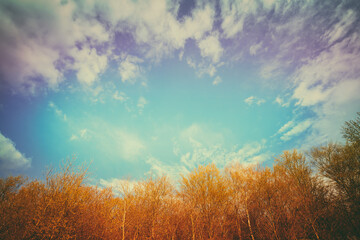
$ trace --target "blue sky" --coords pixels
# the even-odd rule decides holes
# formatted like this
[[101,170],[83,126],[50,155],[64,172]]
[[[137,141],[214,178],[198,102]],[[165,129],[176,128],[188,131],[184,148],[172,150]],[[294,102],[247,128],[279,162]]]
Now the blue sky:
[[215,163],[220,169],[235,163],[272,166],[275,157],[285,150],[296,148],[306,150],[313,146],[342,140],[340,129],[344,121],[352,119],[360,109],[360,7],[358,1],[331,1],[309,0],[297,1],[273,0],[213,1],[153,1],[109,0],[55,1],[35,0],[25,1],[3,0],[0,4],[0,175],[25,174],[32,177],[42,177],[46,167],[59,165],[62,160],[76,155],[77,163],[89,162],[93,181],[106,186],[122,179],[140,179],[149,175],[168,175],[175,179],[201,164]]

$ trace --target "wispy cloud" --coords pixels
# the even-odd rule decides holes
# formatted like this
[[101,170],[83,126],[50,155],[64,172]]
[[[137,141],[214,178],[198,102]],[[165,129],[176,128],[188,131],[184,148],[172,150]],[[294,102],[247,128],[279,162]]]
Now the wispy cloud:
[[216,74],[217,70],[217,68],[221,67],[224,64],[222,63],[213,64],[212,62],[201,60],[203,61],[197,62],[191,58],[187,58],[187,64],[192,68],[196,70],[196,73],[198,77],[201,77],[206,74],[212,77]]
[[143,113],[142,112],[144,109],[146,104],[148,104],[148,102],[145,98],[141,96],[142,97],[139,97],[137,104],[138,110],[139,108],[139,113]]
[[72,134],[69,140],[71,141],[80,140],[89,140],[91,138],[91,134],[89,129],[85,128],[80,130],[79,129],[78,134]]
[[215,79],[214,79],[212,84],[215,85],[217,85],[221,83],[222,81],[221,77],[220,76],[216,76]]
[[261,66],[260,75],[261,77],[265,79],[269,79],[277,77],[283,73],[286,68],[287,63],[284,63],[276,59],[270,62],[267,62]]
[[251,96],[247,98],[244,101],[246,104],[251,105],[253,104],[260,105],[266,102],[264,99],[258,98],[254,96]]
[[[351,33],[347,26],[348,31],[347,34],[339,33],[343,38],[339,37],[334,43],[331,37],[327,40],[332,44],[326,51],[322,51],[317,57],[310,59],[295,72],[293,76],[295,86],[292,94],[292,98],[297,101],[298,106],[311,109],[316,115],[316,120],[313,125],[313,132],[309,135],[309,139],[318,139],[318,143],[323,143],[329,139],[333,140],[340,139],[340,132],[339,128],[345,120],[350,119],[353,113],[359,110],[360,94],[360,67],[355,63],[360,61],[360,37],[359,33]],[[351,16],[345,13],[344,18],[354,18],[350,12]],[[345,31],[343,27],[341,31]],[[324,36],[328,36],[327,32]]]
[[299,123],[297,123],[294,127],[294,123],[291,121],[284,125],[279,131],[279,133],[281,133],[290,128],[290,130],[286,131],[280,138],[281,140],[286,141],[287,141],[296,136],[300,134],[306,130],[312,125],[312,121],[310,120],[306,120]]
[[285,124],[279,129],[277,133],[282,133],[287,130],[294,125],[294,121],[292,120],[290,121]]
[[339,12],[337,13],[341,15],[340,17],[339,15],[340,21],[335,24],[332,28],[327,31],[324,35],[328,40],[329,44],[332,44],[337,41],[342,40],[353,26],[356,20],[356,13],[351,9],[350,9],[344,12]]
[[103,179],[101,178],[99,181],[101,187],[107,188],[111,188],[114,192],[121,195],[121,194],[125,194],[130,193],[134,190],[134,188],[138,183],[138,181],[132,180],[123,179],[113,178],[107,179],[109,180]]
[[253,56],[257,54],[257,52],[261,49],[262,45],[262,42],[255,44],[250,46],[249,51],[250,55],[254,55]]
[[238,1],[221,1],[222,16],[223,20],[221,27],[223,28],[224,32],[228,38],[231,38],[242,32],[243,30],[245,19],[247,16],[253,14],[257,9],[258,5],[256,1],[247,1],[246,3]]
[[[319,56],[314,59],[310,60],[297,71],[294,76],[294,80],[296,85],[292,98],[298,99],[298,104],[302,106],[310,106],[330,100],[331,101],[332,96],[340,90],[339,86],[348,81],[354,83],[353,87],[357,88],[359,86],[355,82],[359,77],[360,71],[360,67],[355,64],[360,58],[360,51],[359,36],[355,34],[332,46],[328,51],[322,52]],[[359,95],[353,95],[351,90],[351,95],[347,94],[342,95],[344,100],[350,97],[356,97]]]
[[137,160],[136,158],[142,154],[143,150],[145,150],[145,145],[141,139],[136,135],[135,134],[124,131],[117,131],[115,134],[116,143],[115,141],[116,146],[114,146],[120,150],[119,152],[123,159],[133,161],[133,160]]
[[230,164],[237,163],[247,165],[251,165],[263,163],[265,161],[271,159],[271,155],[266,146],[266,140],[262,140],[257,142],[251,142],[240,147],[236,145],[230,147],[225,144],[226,137],[224,132],[217,132],[206,126],[199,124],[193,124],[179,132],[179,136],[173,139],[173,148],[174,155],[179,159],[176,161],[167,161],[167,160],[152,156],[148,158],[147,162],[151,167],[151,172],[160,175],[166,174],[167,175],[174,179],[180,178],[180,174],[186,174],[200,165],[205,165],[210,163],[214,163],[218,167],[222,169]]
[[271,155],[266,149],[265,144],[265,140],[244,145],[241,149],[236,146],[229,150],[219,145],[213,145],[207,146],[200,143],[188,152],[183,152],[180,156],[180,162],[171,163],[163,162],[158,159],[154,158],[149,159],[148,162],[151,166],[152,170],[160,175],[163,174],[168,174],[174,179],[180,178],[179,174],[185,174],[191,171],[200,165],[205,165],[213,162],[218,167],[222,169],[232,164],[237,163],[244,165],[253,165],[260,164],[272,158]]
[[51,101],[49,103],[49,107],[54,110],[54,111],[58,117],[60,117],[63,121],[67,121],[67,115],[63,113],[64,112],[60,109],[59,109],[57,105]]
[[97,157],[107,159],[108,161],[123,162],[137,162],[145,159],[148,154],[148,150],[146,138],[134,130],[129,129],[116,123],[112,123],[98,116],[92,115],[86,115],[86,122],[80,121],[76,123],[72,123],[72,129],[75,129],[69,139],[70,142],[75,143],[80,147],[84,147]]
[[289,100],[287,103],[283,98],[282,98],[279,96],[277,96],[274,102],[278,104],[283,107],[288,107],[290,104]]
[[127,93],[121,92],[116,91],[113,95],[113,99],[117,100],[121,102],[125,102],[130,98],[125,94]]

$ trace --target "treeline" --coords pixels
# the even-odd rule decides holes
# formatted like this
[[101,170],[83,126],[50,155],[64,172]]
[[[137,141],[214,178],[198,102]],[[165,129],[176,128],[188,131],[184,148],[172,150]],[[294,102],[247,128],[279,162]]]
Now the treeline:
[[343,131],[347,144],[333,144],[314,148],[305,155],[294,150],[285,152],[277,158],[272,168],[248,167],[233,165],[221,171],[213,165],[200,166],[188,175],[182,177],[176,187],[165,177],[147,179],[132,186],[123,184],[114,189],[104,189],[86,184],[86,169],[80,169],[67,164],[57,172],[49,171],[44,181],[36,180],[29,181],[20,176],[0,179],[0,239],[193,239],[356,239],[360,239],[360,113],[356,119],[345,123]]

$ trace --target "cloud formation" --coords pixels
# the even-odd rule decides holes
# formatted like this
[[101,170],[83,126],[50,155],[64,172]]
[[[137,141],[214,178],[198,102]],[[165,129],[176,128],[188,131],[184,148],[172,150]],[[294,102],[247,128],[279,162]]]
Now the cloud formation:
[[103,179],[100,179],[99,182],[101,187],[107,188],[111,188],[115,193],[120,194],[126,194],[132,191],[134,188],[138,183],[137,181],[122,179],[114,178],[112,178],[107,180]]
[[247,98],[244,101],[246,104],[251,105],[253,104],[260,105],[266,102],[264,99],[258,98],[254,96],[251,96]]
[[142,70],[139,64],[143,62],[143,60],[135,56],[128,55],[122,62],[121,61],[119,68],[119,72],[121,77],[121,81],[124,82],[128,82],[132,84],[134,84],[137,80],[139,78],[142,76]]
[[173,179],[178,179],[181,174],[187,174],[200,165],[204,165],[214,163],[218,168],[223,169],[229,165],[237,163],[245,166],[248,165],[253,165],[260,164],[271,159],[271,154],[266,149],[265,145],[266,141],[263,141],[247,144],[240,148],[236,146],[229,150],[221,145],[213,145],[207,146],[199,143],[187,152],[182,152],[179,154],[180,160],[179,162],[168,163],[160,160],[154,157],[148,158],[147,163],[151,166],[149,171],[159,176],[164,175],[164,174],[169,176]]
[[67,115],[64,113],[63,112],[61,109],[59,109],[57,105],[51,101],[49,103],[49,107],[54,110],[55,114],[59,117],[64,121],[67,121]]
[[212,61],[212,62],[216,63],[219,61],[222,54],[223,50],[217,34],[215,34],[207,37],[199,41],[199,46],[201,53],[202,56],[205,57],[209,57]]
[[218,76],[217,75],[213,81],[213,85],[217,85],[221,83],[222,81],[221,77]]
[[139,113],[143,113],[142,112],[144,109],[146,104],[148,104],[148,102],[145,98],[141,96],[138,100],[137,106],[139,111]]
[[278,104],[283,107],[289,107],[290,103],[288,100],[287,103],[284,99],[279,96],[277,96],[274,102]]
[[26,157],[20,152],[17,150],[15,145],[10,139],[6,137],[1,133],[0,134],[0,166],[1,172],[5,172],[13,170],[21,170],[29,168],[31,164],[31,159]]
[[81,140],[89,140],[91,138],[90,131],[87,129],[85,128],[80,130],[79,129],[78,134],[72,134],[70,138],[70,141]]
[[[288,141],[289,140],[295,136],[300,134],[306,130],[311,126],[312,122],[311,120],[306,120],[299,123],[297,123],[294,127],[294,123],[291,121],[284,125],[278,132],[281,133],[285,131],[287,131],[279,138],[284,141]],[[290,130],[287,130],[288,129]]]
[[224,133],[217,132],[204,125],[198,124],[193,124],[179,132],[179,135],[173,139],[173,152],[179,161],[171,162],[152,156],[149,157],[146,162],[150,165],[150,172],[159,176],[166,174],[173,179],[179,178],[181,174],[186,174],[201,165],[205,165],[213,162],[218,168],[222,169],[232,164],[237,163],[244,165],[253,165],[260,164],[270,159],[271,159],[271,154],[266,148],[266,140],[262,140],[258,142],[253,142],[245,144],[241,147],[234,145],[231,147],[225,146],[226,136]]
[[127,93],[121,92],[116,91],[113,95],[113,99],[117,100],[121,102],[124,102],[128,100],[130,98],[125,94]]
[[88,48],[84,48],[80,50],[76,49],[73,55],[76,56],[74,65],[73,66],[74,69],[78,71],[76,75],[79,82],[88,86],[90,86],[98,79],[100,74],[104,72],[107,67],[107,57],[104,55],[98,55],[95,48],[91,48],[93,49]]
[[[2,0],[0,4],[0,92],[25,94],[77,93],[79,89],[91,96],[91,103],[100,104],[111,101],[113,112],[122,110],[113,108],[116,104],[122,103],[128,114],[135,125],[140,123],[146,112],[161,112],[161,92],[154,91],[160,81],[179,81],[168,66],[175,67],[191,78],[202,78],[206,80],[183,85],[187,88],[197,87],[206,82],[212,89],[214,108],[219,106],[232,90],[249,94],[247,99],[237,98],[231,103],[244,101],[249,106],[243,111],[265,110],[253,107],[262,105],[269,99],[283,108],[276,108],[279,114],[286,112],[292,120],[273,132],[281,141],[289,141],[306,133],[309,139],[323,143],[326,139],[339,140],[338,131],[334,131],[360,107],[360,29],[360,14],[357,0],[342,1],[264,0],[245,0],[195,1],[193,6],[185,12],[181,12],[186,1],[146,0],[108,0],[61,1],[31,0],[26,2],[17,0]],[[210,158],[221,163],[225,157],[250,162],[268,157],[260,139],[255,144],[230,149],[225,147],[225,136],[200,124],[192,124],[172,137],[174,154],[180,162],[177,166],[181,171]],[[104,123],[74,128],[66,138],[72,140],[88,139],[96,144],[103,145],[104,151],[115,151],[114,156],[128,161],[134,161],[139,158],[148,162],[155,171],[174,169],[148,149],[140,132],[132,131],[115,125]],[[61,119],[69,123],[68,116],[52,101],[47,105]],[[230,122],[216,115],[222,124]],[[159,107],[157,111],[142,111],[154,107]],[[156,121],[155,116],[145,116],[149,119]],[[249,93],[251,88],[259,93]]]
[[56,89],[61,82],[64,81],[64,74],[69,70],[77,70],[79,81],[91,84],[105,67],[106,60],[97,54],[90,45],[97,45],[109,40],[108,35],[103,26],[98,22],[79,13],[76,3],[71,1],[64,3],[60,3],[60,1],[32,1],[28,2],[18,1],[9,1],[5,0],[0,3],[0,12],[1,19],[0,30],[2,33],[0,39],[0,47],[2,54],[0,67],[1,79],[12,87],[14,91],[34,94],[40,89],[48,88]]

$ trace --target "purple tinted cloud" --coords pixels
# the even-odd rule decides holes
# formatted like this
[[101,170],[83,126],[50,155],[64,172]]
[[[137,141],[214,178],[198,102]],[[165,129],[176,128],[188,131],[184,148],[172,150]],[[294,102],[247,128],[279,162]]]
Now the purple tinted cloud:
[[[9,86],[15,91],[30,92],[35,93],[38,88],[49,88],[56,89],[61,82],[66,81],[63,74],[70,70],[77,72],[78,80],[87,85],[93,85],[108,68],[108,61],[123,55],[135,55],[149,62],[160,62],[165,58],[172,57],[176,51],[183,50],[185,57],[193,51],[186,48],[186,42],[193,39],[199,51],[196,56],[191,58],[195,65],[203,68],[219,68],[213,64],[221,61],[227,64],[239,59],[253,61],[261,68],[262,76],[266,78],[283,73],[290,73],[306,62],[317,57],[337,44],[349,38],[357,38],[359,18],[359,12],[356,7],[357,1],[313,1],[220,1],[216,4],[197,1],[168,2],[164,1],[124,1],[121,5],[116,1],[77,2],[69,1],[65,3],[44,1],[24,3],[20,1],[4,1],[0,4],[1,18],[0,29],[2,33],[0,39],[0,48],[2,55],[0,61],[1,84]],[[357,46],[348,45],[346,51]]]

